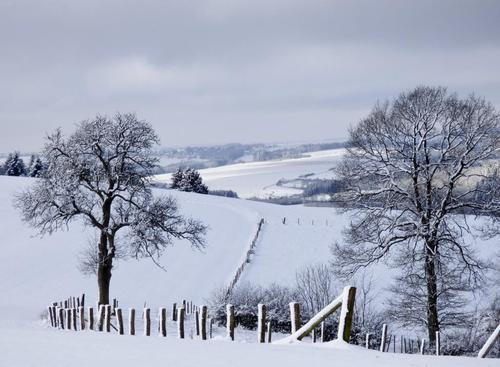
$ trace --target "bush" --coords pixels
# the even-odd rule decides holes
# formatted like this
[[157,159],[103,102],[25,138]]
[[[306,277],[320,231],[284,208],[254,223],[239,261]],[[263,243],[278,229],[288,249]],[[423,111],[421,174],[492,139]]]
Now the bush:
[[226,197],[235,198],[239,198],[237,193],[231,190],[209,190],[208,194],[210,195]]

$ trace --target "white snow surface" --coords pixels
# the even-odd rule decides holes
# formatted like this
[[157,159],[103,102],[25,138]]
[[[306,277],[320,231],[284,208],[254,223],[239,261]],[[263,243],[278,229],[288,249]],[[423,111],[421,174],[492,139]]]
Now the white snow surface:
[[[209,366],[253,366],[257,365],[318,366],[333,363],[378,366],[500,366],[499,361],[462,358],[383,354],[339,343],[312,346],[306,342],[292,345],[257,345],[255,331],[236,330],[236,342],[226,341],[224,328],[215,328],[215,338],[204,342],[189,338],[192,328],[192,316],[187,316],[187,340],[177,340],[176,323],[169,320],[167,338],[158,338],[155,323],[152,328],[152,337],[141,336],[141,311],[145,303],[152,311],[152,321],[156,322],[158,307],[165,306],[169,315],[172,303],[190,299],[200,306],[215,287],[228,284],[243,258],[261,217],[266,220],[255,252],[241,280],[264,285],[274,282],[292,284],[297,269],[307,264],[327,262],[330,258],[329,244],[341,238],[341,229],[348,219],[329,208],[317,208],[298,206],[283,206],[204,195],[157,190],[156,194],[171,194],[177,198],[182,212],[202,220],[210,226],[204,252],[192,250],[187,243],[176,242],[160,261],[168,271],[162,271],[147,259],[122,261],[116,265],[111,283],[111,297],[119,299],[121,309],[135,307],[137,311],[137,337],[121,336],[88,331],[80,332],[52,330],[40,318],[49,302],[86,292],[87,305],[96,305],[96,278],[82,275],[77,268],[79,253],[89,240],[95,240],[90,230],[73,223],[68,231],[41,238],[33,236],[34,232],[22,223],[18,213],[12,205],[13,195],[31,184],[33,179],[0,176],[0,366],[60,366],[119,365],[123,367],[142,365]],[[494,248],[493,243],[483,245]]]
[[[232,190],[237,192],[240,197],[244,198],[257,197],[262,198],[288,196],[299,193],[302,190],[275,185],[281,179],[295,179],[301,176],[311,174],[310,178],[320,178],[325,179],[334,177],[331,170],[343,156],[345,149],[333,149],[306,153],[301,158],[241,163],[199,170],[205,184],[212,190]],[[157,181],[171,183],[171,173],[154,176]]]

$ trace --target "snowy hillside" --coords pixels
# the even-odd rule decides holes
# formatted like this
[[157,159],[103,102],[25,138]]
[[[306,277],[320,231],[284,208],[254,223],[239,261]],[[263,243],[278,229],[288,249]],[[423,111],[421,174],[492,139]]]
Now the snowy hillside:
[[[344,149],[335,149],[306,153],[306,157],[293,159],[288,159],[258,162],[250,162],[205,169],[199,171],[210,190],[232,190],[237,192],[240,197],[244,198],[257,197],[262,198],[286,196],[301,193],[300,189],[294,188],[293,180],[306,177],[310,179],[325,179],[333,177],[332,169],[344,153]],[[171,173],[156,176],[157,181],[170,183]],[[278,184],[279,180],[292,181],[282,185]]]
[[[236,366],[271,365],[321,365],[332,362],[379,366],[427,366],[499,366],[494,360],[478,361],[474,359],[441,357],[438,364],[432,356],[391,355],[345,346],[308,346],[252,345],[230,342],[217,338],[209,342],[194,340],[180,341],[174,338],[175,324],[169,325],[169,337],[165,340],[152,338],[65,332],[47,329],[40,317],[49,301],[57,300],[86,291],[89,304],[95,304],[96,289],[95,278],[83,276],[77,269],[77,257],[87,241],[94,240],[92,234],[82,228],[74,227],[69,231],[40,239],[32,236],[33,232],[21,223],[18,212],[11,205],[13,195],[30,184],[32,179],[0,177],[0,213],[2,233],[0,260],[0,366],[27,366],[37,361],[36,365],[67,366],[102,365],[110,363],[126,366],[139,366],[144,355],[148,355],[148,365],[159,364],[190,366],[198,365],[203,354],[203,365],[210,366],[232,365]],[[122,307],[142,307],[144,303],[153,309],[186,299],[201,304],[214,288],[227,284],[242,261],[261,218],[265,221],[255,252],[243,275],[241,280],[264,285],[273,282],[288,284],[294,281],[295,271],[304,265],[329,261],[329,244],[336,240],[341,240],[341,229],[349,218],[337,214],[333,209],[296,206],[283,206],[203,195],[157,190],[156,194],[173,194],[178,200],[182,211],[207,223],[210,227],[205,252],[196,252],[184,243],[176,243],[161,260],[168,272],[161,270],[148,260],[118,262],[111,283],[111,296],[119,299]],[[250,333],[242,339],[239,332],[237,340],[254,340],[255,335]],[[61,353],[44,353],[48,348],[57,348]],[[101,343],[106,343],[106,351],[100,347]],[[251,359],[241,358],[245,355],[253,355]]]

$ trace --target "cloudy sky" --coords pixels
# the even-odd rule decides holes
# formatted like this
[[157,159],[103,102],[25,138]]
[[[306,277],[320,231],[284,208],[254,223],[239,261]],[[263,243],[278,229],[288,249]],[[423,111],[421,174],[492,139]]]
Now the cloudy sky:
[[500,1],[363,1],[307,0],[301,1],[247,0],[110,1],[98,0],[0,0],[0,152],[14,150],[33,151],[41,147],[45,133],[59,126],[69,133],[76,122],[101,114],[131,111],[154,124],[164,146],[237,142],[281,142],[314,141],[344,138],[349,124],[355,123],[368,112],[376,101],[394,97],[399,92],[419,84],[442,85],[461,94],[475,92],[500,107]]

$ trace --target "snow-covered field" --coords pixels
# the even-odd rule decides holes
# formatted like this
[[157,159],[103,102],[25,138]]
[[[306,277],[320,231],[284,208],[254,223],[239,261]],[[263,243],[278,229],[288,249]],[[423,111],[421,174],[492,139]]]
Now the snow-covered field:
[[[203,180],[211,190],[232,190],[237,192],[240,197],[244,198],[257,197],[262,198],[286,196],[301,193],[301,190],[277,185],[278,181],[282,179],[289,180],[295,179],[306,175],[310,178],[318,178],[325,179],[333,177],[333,173],[330,169],[334,167],[344,153],[345,149],[335,149],[306,153],[304,158],[242,163],[200,170]],[[159,182],[170,182],[171,174],[157,175],[156,178]]]
[[[350,346],[336,345],[260,345],[248,342],[256,339],[255,334],[237,330],[235,343],[220,337],[204,342],[195,339],[180,341],[175,338],[175,325],[169,323],[169,336],[165,339],[155,337],[107,335],[91,332],[52,331],[40,318],[48,302],[85,292],[88,304],[95,304],[96,288],[95,279],[81,274],[77,269],[78,255],[87,242],[95,240],[88,230],[75,226],[68,231],[40,239],[32,236],[33,232],[22,224],[12,202],[13,194],[28,186],[32,181],[26,178],[0,177],[0,221],[1,225],[0,260],[0,366],[80,366],[116,364],[124,367],[141,365],[208,366],[253,366],[257,365],[318,366],[327,364],[385,366],[500,366],[499,361],[462,358],[382,354]],[[241,262],[261,217],[266,220],[254,255],[241,280],[264,285],[273,282],[288,284],[293,282],[296,270],[306,264],[329,261],[329,246],[333,241],[341,239],[341,229],[349,218],[338,214],[333,209],[296,206],[283,206],[203,195],[158,190],[157,194],[172,194],[178,199],[182,212],[204,220],[210,227],[204,252],[193,251],[186,243],[175,243],[161,260],[168,272],[162,271],[147,260],[137,261],[131,260],[118,263],[112,279],[111,292],[120,302],[120,306],[142,308],[145,303],[155,311],[160,306],[170,307],[171,303],[186,299],[201,304],[214,288],[228,283]],[[214,334],[221,335],[224,331],[218,328]]]

